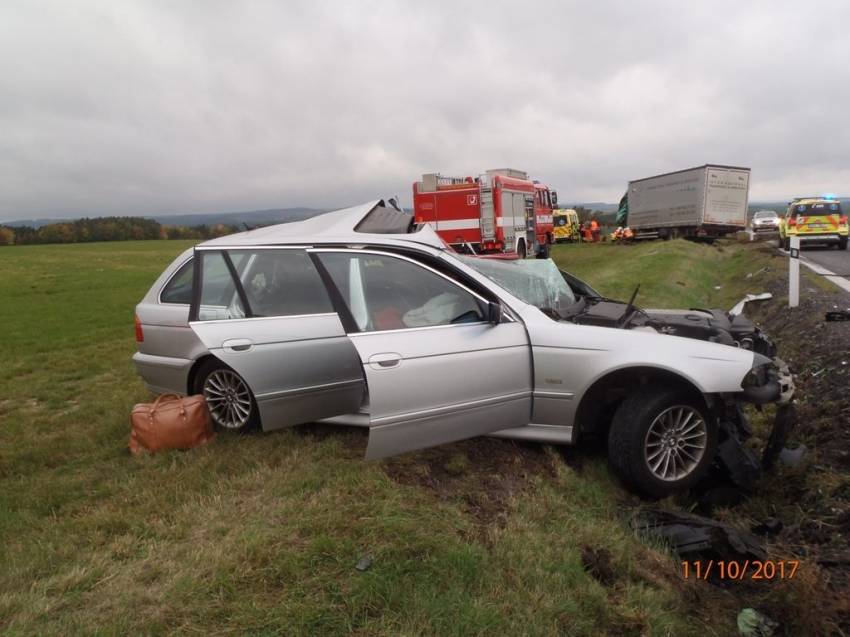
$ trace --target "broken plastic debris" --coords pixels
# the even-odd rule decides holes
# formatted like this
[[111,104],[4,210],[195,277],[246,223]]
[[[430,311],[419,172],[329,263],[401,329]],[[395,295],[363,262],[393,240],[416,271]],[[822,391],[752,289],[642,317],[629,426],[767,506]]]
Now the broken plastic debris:
[[778,626],[778,623],[752,608],[745,608],[739,614],[737,620],[737,624],[740,635],[747,637],[771,637]]
[[793,402],[778,405],[774,419],[774,424],[763,452],[762,461],[762,467],[766,470],[771,469],[777,459],[784,463],[782,456],[783,452],[787,450],[785,446],[789,436],[797,424],[797,418],[796,407]]
[[673,512],[654,507],[642,509],[631,522],[631,527],[642,534],[653,536],[666,541],[679,556],[703,554],[729,559],[737,557],[746,557],[763,560],[767,557],[762,540],[751,533],[708,518],[682,512]]
[[730,309],[729,314],[735,316],[741,314],[746,304],[751,301],[768,300],[773,298],[771,293],[767,292],[759,294],[748,294],[732,308]]
[[356,570],[363,572],[367,570],[371,567],[372,563],[372,559],[369,555],[365,555],[359,560],[355,566]]
[[783,448],[780,452],[778,457],[781,464],[793,468],[799,466],[802,461],[807,450],[806,446],[801,444],[794,449]]

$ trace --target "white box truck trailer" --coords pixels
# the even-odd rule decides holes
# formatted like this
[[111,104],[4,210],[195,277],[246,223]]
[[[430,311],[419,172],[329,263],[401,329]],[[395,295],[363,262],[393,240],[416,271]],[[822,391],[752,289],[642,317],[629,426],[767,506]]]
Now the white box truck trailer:
[[630,181],[628,188],[628,226],[634,231],[637,238],[715,237],[745,229],[747,221],[748,196],[750,175],[750,168],[707,164],[703,166]]

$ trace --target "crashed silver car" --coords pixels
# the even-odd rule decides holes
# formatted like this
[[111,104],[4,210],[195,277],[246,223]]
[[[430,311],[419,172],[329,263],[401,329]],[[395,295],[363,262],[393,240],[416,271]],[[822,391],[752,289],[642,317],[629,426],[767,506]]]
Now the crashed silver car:
[[612,469],[631,488],[656,498],[693,486],[715,461],[719,446],[734,438],[740,446],[744,403],[789,402],[794,387],[786,366],[774,356],[773,345],[746,319],[712,311],[652,312],[603,297],[547,260],[502,261],[456,255],[429,226],[416,227],[411,216],[379,201],[302,220],[206,241],[175,259],[136,308],[137,369],[152,392],[203,393],[218,427],[237,430],[258,424],[264,431],[315,421],[369,427],[367,458],[377,458],[482,435],[569,445],[589,435],[606,435]]

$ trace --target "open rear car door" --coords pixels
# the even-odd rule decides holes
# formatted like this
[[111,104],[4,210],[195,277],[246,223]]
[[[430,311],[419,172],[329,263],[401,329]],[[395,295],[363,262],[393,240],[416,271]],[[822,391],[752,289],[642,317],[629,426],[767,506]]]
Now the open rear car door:
[[355,412],[359,409],[365,393],[365,383],[358,353],[347,336],[320,279],[304,249],[282,248],[210,249],[196,248],[194,296],[190,312],[190,326],[211,354],[229,366],[242,376],[253,392],[264,430],[269,430]]

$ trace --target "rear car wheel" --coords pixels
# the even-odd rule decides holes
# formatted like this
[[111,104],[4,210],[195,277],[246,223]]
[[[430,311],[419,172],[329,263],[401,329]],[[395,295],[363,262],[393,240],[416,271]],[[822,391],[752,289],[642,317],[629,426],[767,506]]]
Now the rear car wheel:
[[848,244],[848,237],[842,237],[839,239],[838,248],[840,250],[847,250]]
[[679,391],[656,387],[633,394],[625,400],[616,411],[609,432],[608,441],[609,463],[613,471],[627,486],[643,495],[655,498],[662,498],[690,488],[704,476],[714,458],[717,444],[717,425],[705,407],[697,399]]
[[244,379],[236,372],[217,359],[210,359],[202,364],[195,377],[194,393],[203,395],[206,401],[213,421],[217,428],[228,430],[248,430],[258,423],[258,412],[253,394]]
[[790,239],[791,238],[787,237],[783,240],[783,245],[781,246],[785,249],[783,250],[789,251],[790,249]]

